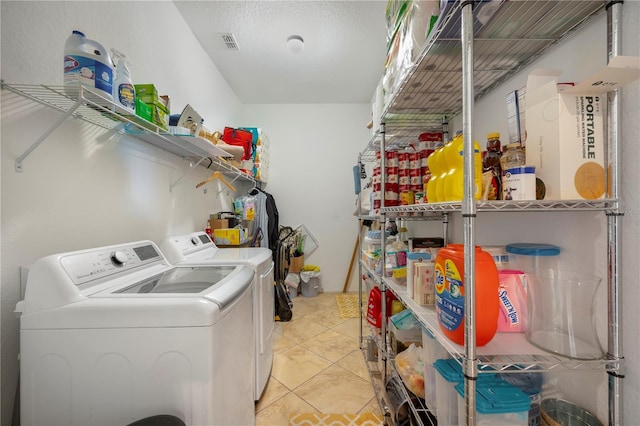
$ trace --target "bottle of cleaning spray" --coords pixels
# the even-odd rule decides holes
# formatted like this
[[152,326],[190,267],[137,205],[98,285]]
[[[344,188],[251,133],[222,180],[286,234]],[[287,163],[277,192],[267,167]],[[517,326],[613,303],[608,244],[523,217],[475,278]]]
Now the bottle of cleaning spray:
[[135,89],[131,79],[130,72],[126,58],[123,54],[115,49],[111,49],[113,61],[116,65],[115,77],[113,87],[113,97],[116,107],[123,109],[128,113],[135,114]]

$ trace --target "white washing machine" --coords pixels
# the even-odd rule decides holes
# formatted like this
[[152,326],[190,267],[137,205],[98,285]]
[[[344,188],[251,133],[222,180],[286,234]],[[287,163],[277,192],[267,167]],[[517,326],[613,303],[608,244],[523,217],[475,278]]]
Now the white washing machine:
[[189,234],[171,237],[161,242],[160,247],[164,255],[172,264],[179,265],[201,266],[222,265],[244,265],[255,271],[254,302],[256,363],[255,369],[256,373],[255,400],[259,400],[269,379],[273,361],[273,335],[275,327],[274,300],[274,269],[271,250],[266,248],[218,248],[205,232],[196,232]]
[[25,298],[16,308],[21,314],[20,325],[21,417],[22,425],[105,426],[127,425],[137,420],[160,414],[177,416],[188,425],[252,425],[255,421],[254,389],[253,288],[253,269],[241,266],[175,267],[170,265],[153,242],[142,241],[132,243],[54,255],[40,259],[30,267]]

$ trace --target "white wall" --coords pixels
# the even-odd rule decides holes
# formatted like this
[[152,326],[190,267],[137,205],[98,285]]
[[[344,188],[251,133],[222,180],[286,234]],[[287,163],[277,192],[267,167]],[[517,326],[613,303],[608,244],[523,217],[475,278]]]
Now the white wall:
[[[590,212],[557,213],[488,213],[480,212],[476,221],[476,242],[480,245],[494,245],[515,242],[543,242],[555,244],[562,248],[560,268],[581,271],[595,275],[603,279],[596,295],[595,311],[597,318],[597,332],[605,349],[607,342],[606,289],[607,265],[606,258],[607,228],[605,214]],[[621,231],[622,249],[620,255],[622,263],[621,286],[623,353],[625,357],[625,370],[622,424],[637,424],[640,414],[640,332],[637,326],[640,321],[638,306],[640,291],[637,285],[640,273],[640,176],[638,169],[640,154],[637,143],[640,138],[640,82],[636,81],[623,89],[621,163],[623,207],[625,211]],[[535,68],[563,69],[562,81],[580,81],[606,65],[607,40],[606,15],[602,16],[571,38],[561,43],[539,60],[498,87],[475,105],[474,137],[483,147],[488,133],[497,131],[501,132],[504,147],[507,133],[505,98],[506,94],[525,85],[528,73]],[[607,374],[562,373],[548,378],[558,385],[557,389],[567,398],[591,410],[607,424]],[[623,55],[640,56],[640,40],[637,35],[637,29],[640,24],[640,1],[624,2],[623,25]],[[463,222],[459,214],[453,216],[450,226],[452,241],[463,242]],[[425,225],[409,222],[413,231],[434,235],[426,231]],[[451,121],[451,133],[461,129],[460,116]]]
[[[369,104],[326,104],[322,105],[244,105],[243,112],[246,121],[263,128],[268,132],[271,143],[271,159],[268,184],[265,189],[274,196],[280,215],[280,224],[295,227],[304,223],[319,242],[319,248],[304,262],[321,267],[321,283],[324,291],[342,291],[357,236],[357,225],[353,215],[356,197],[354,191],[352,168],[356,163],[358,153],[370,138],[370,131],[365,127],[370,118]],[[358,289],[355,281],[349,285],[350,292]],[[353,275],[357,275],[355,264]]]
[[[29,264],[47,254],[144,239],[158,241],[169,235],[204,229],[209,213],[220,209],[217,183],[207,184],[208,193],[194,186],[211,174],[203,167],[198,167],[170,192],[168,187],[190,169],[188,162],[130,137],[118,136],[78,120],[67,120],[24,161],[24,173],[14,172],[14,161],[60,114],[2,90],[2,186],[1,295],[2,425],[10,425],[18,375],[19,323],[12,312],[20,297],[19,266]],[[221,128],[226,124],[236,126],[240,103],[203,50],[171,2],[16,2],[2,1],[2,31],[1,48],[2,78],[6,83],[62,84],[63,45],[72,29],[79,29],[108,48],[115,47],[130,57],[132,77],[135,83],[154,83],[162,94],[170,94],[173,113],[179,113],[188,102],[201,114],[210,128]]]

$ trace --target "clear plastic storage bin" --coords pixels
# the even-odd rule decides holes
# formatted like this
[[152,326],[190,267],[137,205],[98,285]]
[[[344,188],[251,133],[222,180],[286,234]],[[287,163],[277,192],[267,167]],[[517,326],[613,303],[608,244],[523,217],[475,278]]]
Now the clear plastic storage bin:
[[528,325],[525,335],[528,341],[542,349],[560,355],[578,359],[599,359],[603,357],[604,353],[598,338],[595,326],[593,305],[596,292],[601,281],[599,277],[583,273],[549,269],[539,271],[528,276]]
[[422,327],[422,339],[424,366],[425,398],[425,403],[432,414],[437,415],[437,388],[436,379],[438,374],[433,364],[437,359],[446,359],[449,355],[442,345],[437,341],[432,333],[426,328]]
[[527,243],[514,243],[506,245],[506,252],[510,254],[509,260],[510,264],[510,269],[519,270],[528,273],[533,273],[537,270],[550,269],[557,269],[558,256],[560,253],[560,247],[549,244]]
[[459,363],[454,359],[438,359],[433,365],[436,371],[436,413],[439,426],[451,426],[458,425],[457,393],[455,388],[463,379],[462,369]]

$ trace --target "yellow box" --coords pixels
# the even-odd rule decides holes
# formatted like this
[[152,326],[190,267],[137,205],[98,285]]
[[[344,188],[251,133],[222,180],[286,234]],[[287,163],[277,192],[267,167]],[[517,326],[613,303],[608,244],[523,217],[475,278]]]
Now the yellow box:
[[240,245],[245,239],[244,230],[236,228],[228,228],[224,229],[213,229],[214,243],[222,245]]

